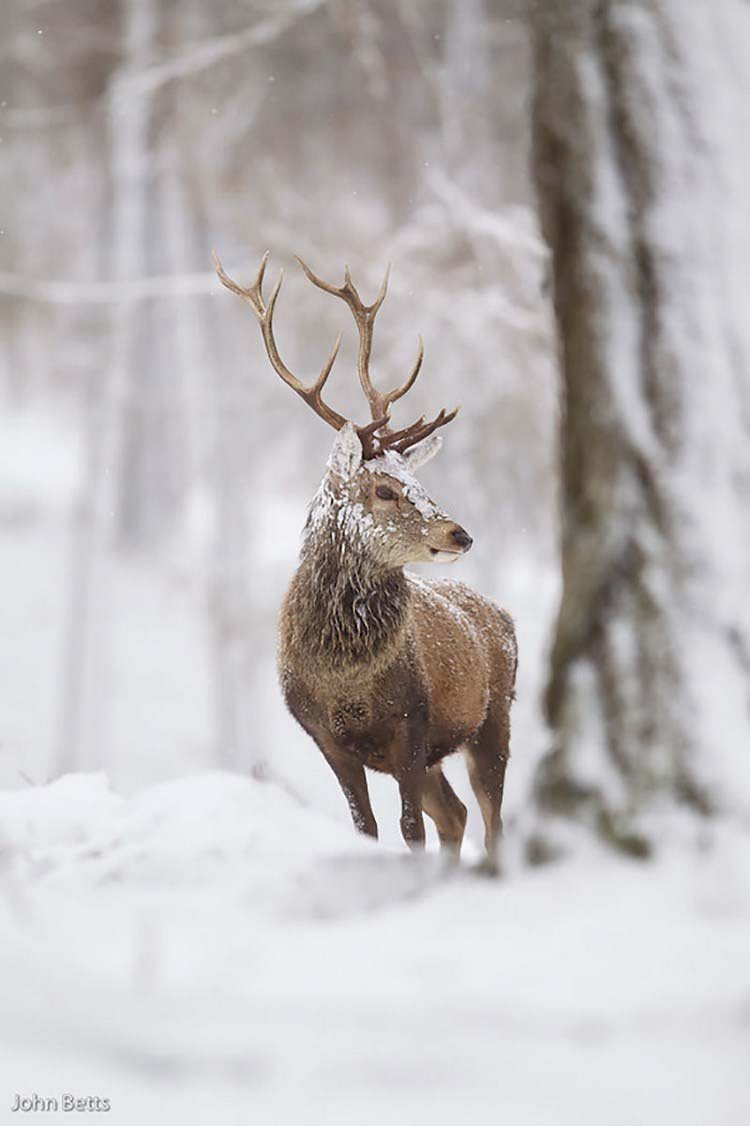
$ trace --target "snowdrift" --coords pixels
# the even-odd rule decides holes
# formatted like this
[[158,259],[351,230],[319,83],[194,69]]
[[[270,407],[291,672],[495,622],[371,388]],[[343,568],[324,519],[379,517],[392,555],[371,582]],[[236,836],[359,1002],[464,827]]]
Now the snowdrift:
[[466,868],[447,874],[434,854],[418,859],[357,837],[349,828],[316,814],[273,785],[211,772],[155,787],[127,799],[112,792],[101,775],[73,775],[45,787],[0,795],[3,889],[0,922],[0,1062],[4,1116],[18,1093],[109,1097],[108,1121],[128,1123],[321,1122],[449,1122],[491,1112],[516,1125],[546,1123],[718,1122],[745,1126],[750,1110],[745,1074],[750,1026],[750,862],[746,840],[735,830],[719,829],[711,847],[641,866],[593,854],[538,872],[516,871],[499,883],[479,879]]

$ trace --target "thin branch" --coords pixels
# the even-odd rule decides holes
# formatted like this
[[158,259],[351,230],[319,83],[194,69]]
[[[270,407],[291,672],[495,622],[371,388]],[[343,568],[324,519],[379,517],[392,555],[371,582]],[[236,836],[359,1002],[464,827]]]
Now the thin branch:
[[55,305],[104,304],[119,302],[132,302],[157,298],[180,298],[218,292],[215,273],[211,271],[184,274],[158,275],[127,281],[78,282],[65,280],[35,279],[8,272],[0,272],[0,295]]
[[548,253],[542,239],[530,231],[520,230],[518,223],[509,218],[510,209],[490,211],[469,195],[442,170],[430,169],[427,175],[427,182],[435,197],[447,208],[454,219],[468,234],[475,236],[481,241],[494,243],[499,249],[515,253],[522,252],[537,260],[547,259]]
[[216,63],[250,48],[266,45],[280,36],[294,23],[322,7],[326,0],[303,0],[283,14],[267,19],[248,29],[213,39],[178,57],[140,70],[121,73],[121,79],[142,92],[150,92],[174,80],[191,76],[207,69]]
[[101,103],[101,97],[95,97],[68,103],[51,106],[5,107],[0,111],[0,123],[3,128],[20,130],[54,128],[79,123],[83,115],[90,109]]
[[[328,0],[304,0],[283,14],[266,20],[242,31],[214,38],[174,58],[137,70],[124,69],[115,73],[113,81],[124,83],[130,93],[148,94],[172,81],[196,75],[225,59],[249,49],[266,45],[278,38],[299,20],[314,12],[325,4]],[[34,128],[43,129],[75,124],[82,114],[101,105],[109,95],[105,92],[97,97],[58,106],[22,107],[4,108],[0,120],[5,127],[17,129]]]

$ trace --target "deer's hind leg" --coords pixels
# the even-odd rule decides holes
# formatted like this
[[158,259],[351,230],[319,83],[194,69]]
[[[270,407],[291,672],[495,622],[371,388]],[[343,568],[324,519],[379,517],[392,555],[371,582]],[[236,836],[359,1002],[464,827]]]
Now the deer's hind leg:
[[508,713],[497,707],[489,712],[482,727],[470,744],[464,747],[470,782],[480,808],[485,828],[486,870],[497,873],[499,863],[499,841],[502,831],[501,811],[506,767],[509,756],[510,723]]
[[440,839],[441,851],[446,852],[458,858],[463,838],[467,816],[467,809],[458,797],[443,774],[439,763],[426,771],[422,802],[423,809],[434,822]]

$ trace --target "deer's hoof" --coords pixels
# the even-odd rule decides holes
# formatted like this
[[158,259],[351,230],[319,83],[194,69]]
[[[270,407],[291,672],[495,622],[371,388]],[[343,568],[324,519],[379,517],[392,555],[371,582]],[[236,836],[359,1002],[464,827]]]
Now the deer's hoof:
[[486,856],[472,869],[476,874],[483,877],[495,879],[499,879],[502,875],[501,867],[497,857]]

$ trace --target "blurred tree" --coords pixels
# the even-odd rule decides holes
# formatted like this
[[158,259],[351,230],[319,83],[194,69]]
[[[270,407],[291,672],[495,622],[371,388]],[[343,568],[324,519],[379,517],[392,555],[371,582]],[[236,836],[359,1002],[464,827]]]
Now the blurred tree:
[[85,478],[77,508],[72,550],[61,698],[61,717],[56,772],[92,767],[100,758],[99,743],[106,735],[104,712],[110,657],[109,648],[111,620],[109,609],[110,555],[117,532],[127,527],[145,506],[135,507],[130,500],[140,481],[142,418],[152,394],[142,382],[149,369],[143,354],[153,342],[142,326],[143,310],[127,291],[127,286],[147,273],[146,263],[149,171],[148,156],[149,99],[138,83],[138,74],[151,52],[156,26],[153,0],[126,0],[122,14],[122,63],[110,86],[111,228],[110,234],[113,278],[120,287],[112,306],[112,348],[110,360],[88,400]]
[[496,180],[494,162],[487,157],[494,154],[495,128],[490,116],[481,111],[487,102],[492,79],[485,7],[485,0],[462,0],[461,4],[448,5],[445,38],[445,58],[441,90],[443,139],[446,165],[458,185],[478,201],[495,200]]
[[544,231],[553,253],[555,300],[565,395],[562,435],[564,586],[546,705],[555,743],[537,773],[536,798],[540,809],[581,819],[620,847],[641,853],[648,848],[648,812],[658,802],[683,803],[704,815],[716,807],[747,806],[750,735],[750,614],[746,594],[750,562],[750,334],[746,312],[750,227],[747,205],[750,169],[744,138],[750,121],[750,74],[736,51],[750,36],[750,7],[740,0],[719,0],[711,5],[673,0],[546,0],[535,5],[532,19],[535,53],[534,164]]

